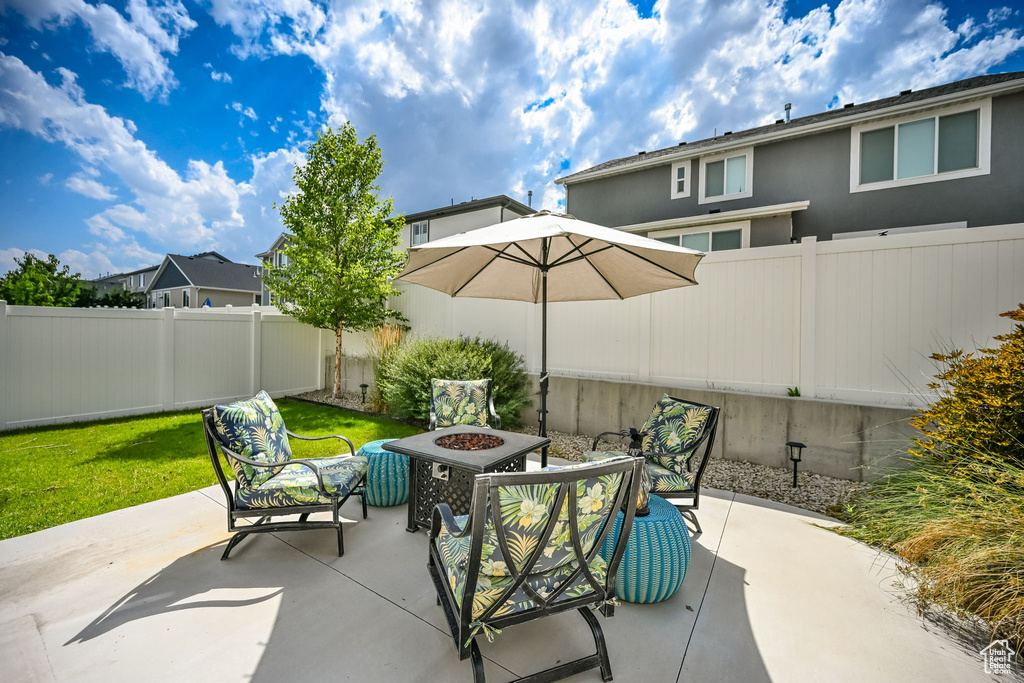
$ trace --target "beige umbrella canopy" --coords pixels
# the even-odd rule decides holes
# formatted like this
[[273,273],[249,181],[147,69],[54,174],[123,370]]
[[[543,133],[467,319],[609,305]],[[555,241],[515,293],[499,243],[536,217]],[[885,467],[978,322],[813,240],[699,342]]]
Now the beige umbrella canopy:
[[[410,248],[408,263],[397,279],[419,284],[456,296],[527,301],[542,304],[541,435],[546,436],[546,401],[548,380],[546,362],[547,302],[619,299],[696,284],[694,271],[703,253],[590,223],[570,216],[543,212],[441,239]],[[541,465],[547,465],[545,448]]]

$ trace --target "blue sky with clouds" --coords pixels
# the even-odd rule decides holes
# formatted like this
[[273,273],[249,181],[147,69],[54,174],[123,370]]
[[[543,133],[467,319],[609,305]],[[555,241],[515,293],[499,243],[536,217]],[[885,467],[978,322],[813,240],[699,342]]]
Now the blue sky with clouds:
[[557,208],[564,195],[554,178],[613,158],[710,136],[714,129],[739,130],[778,119],[789,101],[798,116],[986,73],[1024,70],[1024,6],[1015,3],[950,0],[844,0],[840,2],[765,0],[618,0],[364,1],[278,0],[0,0],[0,273],[25,251],[55,254],[88,277],[157,264],[164,254],[215,250],[248,263],[282,231],[275,204],[292,189],[291,173],[316,129],[352,120],[361,136],[376,133],[387,161],[380,185],[405,214],[502,192],[524,201],[532,189],[535,208]]

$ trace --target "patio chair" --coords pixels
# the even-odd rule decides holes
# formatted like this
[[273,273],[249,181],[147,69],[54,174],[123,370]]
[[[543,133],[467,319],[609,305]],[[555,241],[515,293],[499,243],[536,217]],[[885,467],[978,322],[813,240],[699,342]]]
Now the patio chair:
[[471,658],[475,683],[485,682],[483,662],[476,639],[482,632],[489,640],[503,628],[576,608],[590,627],[598,652],[517,680],[522,681],[554,681],[599,666],[604,681],[613,680],[604,634],[591,609],[598,606],[606,617],[613,617],[616,574],[632,527],[635,506],[628,506],[622,522],[622,530],[607,561],[598,553],[613,527],[622,501],[635,499],[643,459],[625,456],[596,463],[584,463],[537,472],[493,473],[476,475],[469,516],[454,517],[447,503],[434,508],[430,537],[428,568],[449,625],[460,660]]
[[[337,531],[339,557],[344,554],[343,532],[338,509],[354,494],[361,498],[363,520],[367,517],[365,494],[366,458],[356,457],[352,442],[343,436],[304,437],[287,430],[280,413],[270,396],[262,390],[255,398],[226,405],[218,405],[202,411],[204,430],[209,453],[219,483],[227,500],[228,532],[235,532],[220,558],[225,561],[234,547],[250,534],[283,531],[331,528]],[[288,438],[307,440],[339,439],[347,443],[350,454],[323,458],[293,459]],[[221,464],[221,457],[226,460],[235,476],[233,492]],[[309,514],[331,512],[331,521],[308,521]],[[298,520],[271,522],[272,517],[298,514]],[[239,527],[236,521],[256,517],[254,524]]]
[[[714,442],[720,412],[720,408],[689,401],[664,394],[658,401],[641,431],[641,447],[652,482],[652,492],[666,499],[681,499],[683,503],[677,505],[683,517],[693,524],[695,533],[703,532],[695,513],[699,506],[700,485]],[[617,432],[604,432],[593,441],[592,451],[585,454],[585,461],[594,461],[622,451],[596,451],[602,438],[613,435],[624,438],[630,436],[629,429]]]
[[491,379],[470,380],[457,380],[431,379],[430,430],[463,424],[484,427],[492,426],[497,429],[501,429],[501,420],[494,408],[492,388],[493,384]]

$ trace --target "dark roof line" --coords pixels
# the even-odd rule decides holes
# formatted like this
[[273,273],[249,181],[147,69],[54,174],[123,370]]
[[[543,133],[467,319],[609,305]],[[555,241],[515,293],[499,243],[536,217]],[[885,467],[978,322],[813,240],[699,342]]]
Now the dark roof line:
[[678,154],[681,150],[706,149],[727,141],[731,146],[738,140],[749,139],[753,142],[759,137],[785,130],[803,127],[818,123],[850,117],[867,112],[878,111],[901,105],[914,103],[1016,80],[1024,80],[1024,71],[978,76],[917,91],[905,90],[898,95],[851,106],[847,104],[828,111],[793,119],[787,124],[781,118],[774,123],[741,131],[736,131],[692,142],[678,144],[654,151],[646,151],[636,155],[614,159],[557,179],[556,183],[563,183],[585,177],[598,172],[617,167],[624,167],[640,161],[646,162],[655,158]]
[[495,196],[467,201],[452,205],[405,215],[405,220],[407,224],[418,221],[449,215],[457,214],[504,204],[509,208],[525,215],[535,212],[532,208],[506,195],[502,194]]

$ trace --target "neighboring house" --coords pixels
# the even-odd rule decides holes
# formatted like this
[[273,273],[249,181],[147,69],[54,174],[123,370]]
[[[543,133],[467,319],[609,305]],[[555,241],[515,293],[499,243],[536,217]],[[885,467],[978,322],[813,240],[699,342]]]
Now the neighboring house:
[[[116,289],[123,289],[134,292],[145,293],[160,265],[154,265],[126,273],[116,274],[88,281],[96,290],[98,295],[102,296]],[[148,298],[146,307],[150,307]]]
[[[533,209],[505,195],[499,195],[492,197],[472,200],[439,208],[406,215],[401,245],[405,248],[459,233],[483,227],[534,213]],[[282,252],[289,244],[289,234],[283,232],[266,251],[256,255],[264,265],[272,264],[276,267],[287,266],[287,256]],[[262,301],[271,301],[270,294],[264,287]]]
[[[283,231],[274,242],[269,249],[262,253],[255,255],[261,262],[263,266],[271,265],[275,267],[281,267],[287,265],[288,259],[283,250],[290,245],[289,235]],[[261,301],[269,303],[272,301],[270,292],[266,288],[264,283],[261,290]]]
[[168,254],[157,271],[146,291],[149,307],[200,308],[209,299],[212,306],[249,306],[262,303],[262,267],[235,263],[215,252],[205,252],[192,256]]
[[487,226],[534,213],[533,209],[505,195],[498,195],[493,197],[472,200],[439,208],[406,215],[403,237],[403,246],[413,246],[459,233]]
[[812,235],[821,240],[888,233],[1007,224],[1024,222],[1024,192],[1021,188],[1024,147],[1024,72],[982,76],[862,104],[849,103],[830,111],[697,141],[610,161],[555,180],[566,187],[566,211],[575,217],[705,251],[784,244]]

